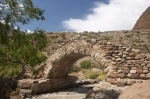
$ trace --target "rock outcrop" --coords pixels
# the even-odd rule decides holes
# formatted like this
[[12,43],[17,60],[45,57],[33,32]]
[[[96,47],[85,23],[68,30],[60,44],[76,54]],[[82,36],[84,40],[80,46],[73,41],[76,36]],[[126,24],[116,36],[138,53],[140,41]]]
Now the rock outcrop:
[[134,84],[130,87],[129,87],[123,91],[121,95],[120,95],[118,99],[149,99],[150,97],[150,80],[146,81],[142,82],[144,83],[138,83]]
[[133,30],[138,30],[136,29],[141,30],[146,29],[150,29],[150,7],[148,7],[143,13],[137,21],[134,27],[133,26]]

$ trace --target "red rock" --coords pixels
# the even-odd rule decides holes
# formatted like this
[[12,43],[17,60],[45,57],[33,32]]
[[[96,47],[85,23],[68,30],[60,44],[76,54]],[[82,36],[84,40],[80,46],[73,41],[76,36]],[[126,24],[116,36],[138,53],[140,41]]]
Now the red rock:
[[137,69],[137,73],[140,74],[144,71],[141,69]]
[[148,7],[143,13],[137,21],[133,28],[133,30],[137,30],[150,29],[150,7]]
[[122,92],[118,99],[149,99],[150,97],[150,87],[149,89],[150,84],[150,80],[146,81],[142,83],[136,83],[132,85],[126,89]]

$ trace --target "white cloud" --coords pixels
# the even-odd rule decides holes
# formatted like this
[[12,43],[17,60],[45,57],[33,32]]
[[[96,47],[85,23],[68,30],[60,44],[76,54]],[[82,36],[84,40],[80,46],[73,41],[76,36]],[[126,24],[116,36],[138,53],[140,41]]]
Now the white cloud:
[[119,30],[131,30],[133,27],[135,23],[142,13],[142,12],[146,10],[146,9],[150,4],[150,0],[110,0],[108,5],[100,2],[95,2],[95,7],[91,9],[92,13],[88,13],[85,17],[81,19],[77,19],[71,18],[62,22],[63,26],[68,30],[71,30],[79,32],[82,31],[102,31]]

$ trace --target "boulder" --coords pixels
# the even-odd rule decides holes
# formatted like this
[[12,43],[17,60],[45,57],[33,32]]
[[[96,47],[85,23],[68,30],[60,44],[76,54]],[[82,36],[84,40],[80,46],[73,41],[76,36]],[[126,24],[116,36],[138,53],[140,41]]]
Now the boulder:
[[126,89],[122,92],[118,99],[149,99],[150,97],[150,80],[146,80],[148,81],[144,81],[143,83],[136,83],[132,85]]

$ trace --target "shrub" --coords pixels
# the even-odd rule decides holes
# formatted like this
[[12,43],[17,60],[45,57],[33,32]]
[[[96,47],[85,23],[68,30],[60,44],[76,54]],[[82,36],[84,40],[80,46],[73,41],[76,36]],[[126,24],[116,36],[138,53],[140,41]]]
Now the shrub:
[[102,80],[107,78],[107,76],[105,72],[103,70],[97,78],[98,80]]
[[100,37],[100,40],[110,40],[111,37],[103,35],[103,36]]
[[87,70],[85,74],[85,77],[88,79],[95,79],[99,76],[99,72],[91,71],[93,70]]
[[83,61],[80,63],[80,67],[83,69],[87,69],[91,68],[91,62],[89,61]]
[[85,77],[88,79],[93,79],[102,80],[107,78],[107,76],[105,72],[101,71],[101,72],[96,71],[92,71],[90,68],[90,70],[86,70],[85,73]]
[[74,65],[72,66],[70,71],[73,72],[78,72],[82,69],[78,66],[76,65]]

